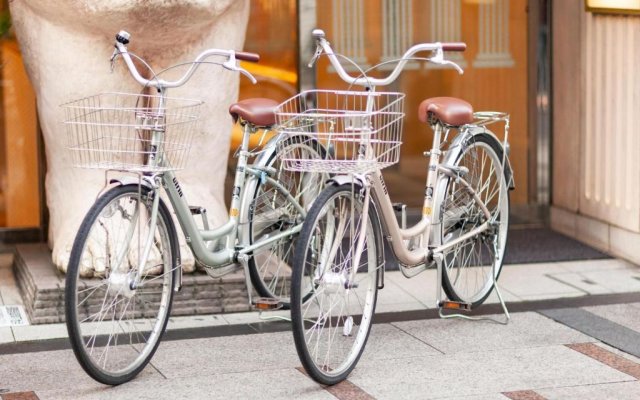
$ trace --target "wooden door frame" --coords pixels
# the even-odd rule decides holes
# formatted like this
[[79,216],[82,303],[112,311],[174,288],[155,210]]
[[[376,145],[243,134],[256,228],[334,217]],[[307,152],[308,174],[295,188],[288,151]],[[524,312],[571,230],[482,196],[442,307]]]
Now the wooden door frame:
[[[530,219],[548,223],[548,212],[550,204],[552,184],[551,180],[552,164],[552,105],[551,46],[552,42],[551,19],[551,0],[528,0],[527,8],[528,14],[528,131],[528,203],[521,212],[529,215]],[[539,76],[540,69],[544,72],[545,76]],[[540,51],[544,52],[541,59]]]

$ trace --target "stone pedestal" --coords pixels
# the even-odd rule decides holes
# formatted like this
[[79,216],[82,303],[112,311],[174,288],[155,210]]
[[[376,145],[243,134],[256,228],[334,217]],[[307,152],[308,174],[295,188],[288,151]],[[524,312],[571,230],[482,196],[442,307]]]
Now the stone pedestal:
[[[65,321],[64,300],[65,275],[59,272],[51,260],[51,253],[46,244],[23,244],[16,246],[16,253],[13,267],[16,281],[22,295],[25,309],[32,324],[57,323]],[[183,275],[183,286],[181,291],[174,294],[171,316],[248,311],[249,307],[243,271],[239,271],[220,278],[213,279],[204,273],[187,274]]]

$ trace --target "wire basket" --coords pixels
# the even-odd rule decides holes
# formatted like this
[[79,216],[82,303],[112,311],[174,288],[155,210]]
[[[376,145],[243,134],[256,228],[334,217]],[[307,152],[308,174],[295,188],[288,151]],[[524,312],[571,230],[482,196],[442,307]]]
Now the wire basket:
[[284,168],[288,170],[333,173],[367,173],[387,167],[398,162],[401,148],[404,97],[402,93],[312,90],[301,93],[280,104],[276,110],[277,131],[286,135],[308,137],[303,140],[314,140],[325,146],[330,154],[324,159],[316,159],[298,158],[295,149],[289,152],[283,147],[281,158]]
[[196,125],[199,110],[203,102],[198,100],[164,97],[157,95],[149,95],[118,93],[103,93],[67,103],[61,106],[65,111],[65,123],[67,136],[67,147],[71,154],[71,161],[74,166],[84,168],[109,169],[152,173],[183,169],[186,163]]

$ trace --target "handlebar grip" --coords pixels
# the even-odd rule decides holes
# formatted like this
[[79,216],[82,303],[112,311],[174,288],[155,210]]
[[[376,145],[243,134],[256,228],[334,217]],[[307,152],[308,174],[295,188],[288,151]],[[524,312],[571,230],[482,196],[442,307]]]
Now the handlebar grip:
[[466,43],[462,42],[451,42],[449,43],[442,43],[442,49],[445,51],[453,51],[462,52],[466,50]]
[[130,38],[130,34],[127,32],[123,30],[121,30],[116,36],[116,41],[124,45],[127,45],[129,42]]
[[314,29],[312,32],[312,36],[317,39],[321,38],[325,38],[325,33],[323,30],[319,29]]
[[259,62],[260,58],[260,55],[255,53],[245,52],[236,51],[235,54],[235,58],[240,60],[252,62]]

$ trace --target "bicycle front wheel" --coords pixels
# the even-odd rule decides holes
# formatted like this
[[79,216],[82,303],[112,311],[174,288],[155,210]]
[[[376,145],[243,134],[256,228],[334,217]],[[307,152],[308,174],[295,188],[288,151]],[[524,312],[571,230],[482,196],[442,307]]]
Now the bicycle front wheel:
[[[328,178],[327,174],[314,172],[289,171],[284,169],[282,162],[283,157],[299,159],[324,159],[326,155],[324,147],[315,140],[306,136],[295,136],[286,139],[271,156],[266,165],[275,170],[274,178],[287,192],[261,179],[252,179],[246,188],[254,193],[247,213],[248,219],[245,243],[255,244],[294,227],[302,222],[304,217],[293,202],[307,210],[318,196]],[[250,277],[253,285],[260,296],[280,299],[284,309],[289,307],[290,297],[289,290],[295,244],[298,234],[292,234],[254,250],[249,262]]]
[[304,368],[311,377],[320,383],[332,385],[344,380],[356,365],[363,351],[369,335],[377,297],[378,271],[382,264],[382,250],[379,240],[379,228],[371,202],[368,215],[363,214],[363,200],[359,185],[344,184],[339,186],[330,185],[321,194],[307,215],[296,248],[291,293],[291,313],[293,334],[297,351]]
[[[179,248],[173,223],[169,212],[164,203],[160,201],[156,226],[150,226],[152,194],[145,186],[139,191],[138,185],[127,185],[111,189],[97,200],[86,216],[78,232],[72,249],[66,278],[65,297],[66,323],[71,344],[76,357],[83,368],[95,380],[108,385],[116,385],[129,381],[143,369],[156,351],[166,326],[171,308],[174,282],[179,264]],[[151,251],[136,285],[139,261],[146,241],[152,236]],[[95,267],[94,279],[82,279],[79,272],[88,266]]]
[[436,234],[443,245],[455,240],[489,221],[489,228],[481,233],[459,242],[444,254],[443,267],[443,287],[449,299],[468,303],[475,307],[483,303],[490,294],[502,268],[507,238],[509,218],[509,196],[506,179],[506,175],[502,166],[503,150],[499,142],[487,134],[474,135],[458,155],[455,165],[469,170],[464,177],[491,215],[488,221],[479,203],[475,201],[470,191],[460,182],[453,178],[443,179],[439,184],[439,195],[434,220],[438,222]]

